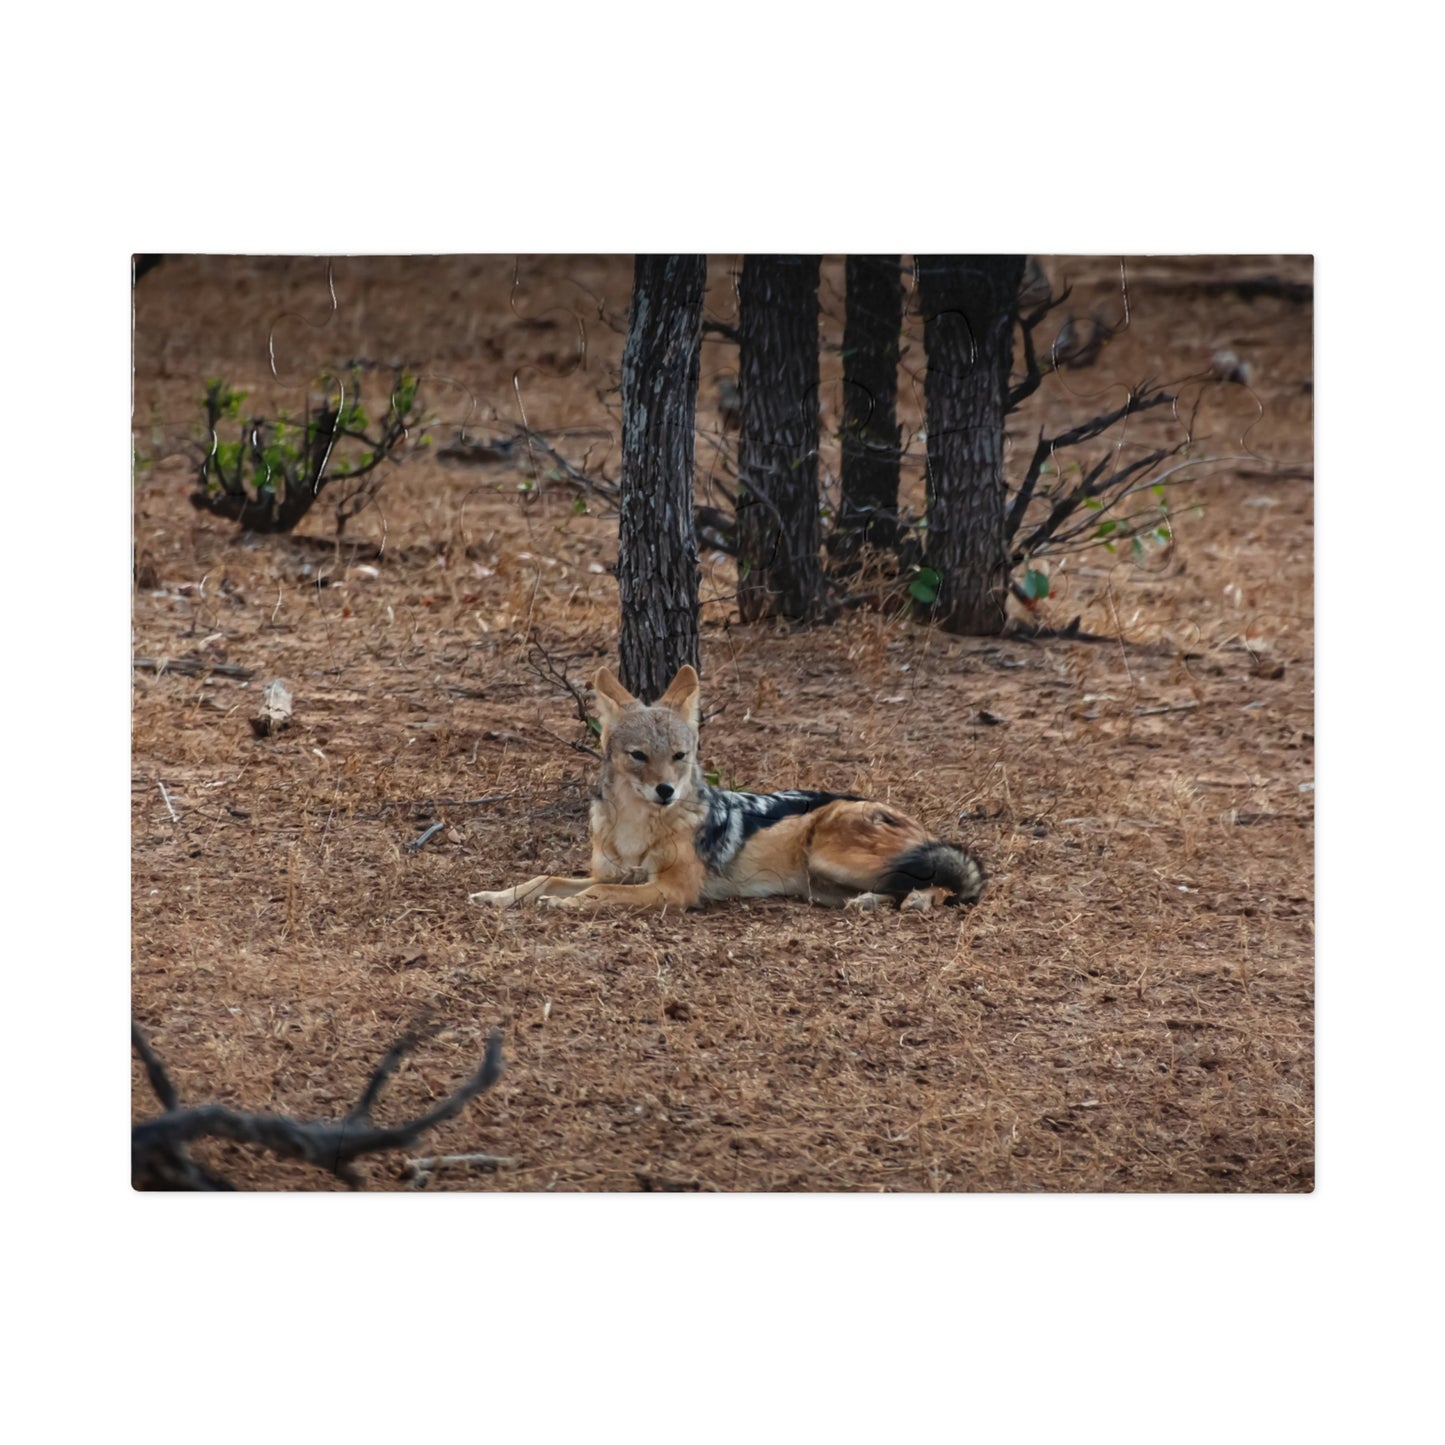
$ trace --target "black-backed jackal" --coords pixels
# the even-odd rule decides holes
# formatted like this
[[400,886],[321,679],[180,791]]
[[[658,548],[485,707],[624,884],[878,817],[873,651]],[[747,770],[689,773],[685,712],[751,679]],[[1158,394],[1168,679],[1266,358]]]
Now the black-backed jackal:
[[982,867],[966,849],[931,837],[921,824],[887,806],[847,794],[793,790],[769,794],[740,793],[709,787],[697,762],[700,681],[692,666],[683,666],[655,706],[641,704],[604,667],[593,681],[604,758],[598,789],[591,806],[591,873],[587,878],[540,877],[501,891],[473,893],[470,901],[504,907],[535,900],[546,906],[580,909],[611,905],[688,908],[705,901],[741,897],[792,896],[827,905],[869,909],[891,900],[908,909],[927,909],[941,897],[946,903],[972,903],[985,884]]

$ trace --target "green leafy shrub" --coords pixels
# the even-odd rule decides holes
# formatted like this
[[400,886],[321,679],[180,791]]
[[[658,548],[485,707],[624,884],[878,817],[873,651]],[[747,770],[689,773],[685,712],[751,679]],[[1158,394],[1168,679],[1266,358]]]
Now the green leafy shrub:
[[274,418],[248,415],[243,407],[249,392],[233,390],[222,378],[209,381],[203,401],[209,442],[199,462],[191,504],[260,532],[290,532],[310,510],[325,489],[334,501],[338,535],[347,521],[372,501],[385,477],[378,470],[384,461],[393,460],[411,432],[423,426],[417,377],[394,367],[386,405],[374,427],[362,401],[364,366],[354,363],[345,377],[328,373],[319,379],[320,398],[308,391],[305,414],[298,418],[279,411]]

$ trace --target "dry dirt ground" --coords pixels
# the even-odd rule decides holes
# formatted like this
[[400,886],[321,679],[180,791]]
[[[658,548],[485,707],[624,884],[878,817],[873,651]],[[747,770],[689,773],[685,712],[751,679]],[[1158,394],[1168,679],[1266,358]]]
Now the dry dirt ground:
[[[727,558],[704,559],[704,759],[730,786],[843,788],[884,798],[979,851],[991,880],[979,906],[929,915],[852,915],[788,901],[719,904],[688,915],[583,917],[471,909],[468,891],[586,867],[586,803],[596,772],[571,695],[535,669],[534,638],[573,681],[616,654],[615,519],[523,459],[449,468],[418,446],[337,545],[325,501],[294,537],[257,537],[191,508],[189,463],[167,452],[196,422],[207,376],[252,389],[247,409],[300,408],[307,378],[352,356],[421,367],[439,438],[500,436],[524,413],[533,428],[595,428],[556,442],[578,464],[615,478],[616,383],[630,280],[629,257],[358,259],[318,260],[173,258],[139,281],[135,297],[136,475],[134,654],[200,665],[133,672],[133,1008],[187,1101],[314,1118],[343,1114],[392,1040],[423,1016],[437,1027],[383,1096],[382,1121],[426,1109],[474,1069],[493,1026],[505,1032],[504,1078],[415,1152],[501,1155],[510,1166],[441,1170],[430,1189],[1303,1191],[1313,1183],[1313,662],[1312,307],[1297,301],[1214,293],[1197,282],[1268,273],[1308,281],[1309,262],[1277,257],[1131,261],[1046,259],[1054,280],[1075,282],[1070,309],[1129,321],[1095,368],[1053,377],[1016,420],[1012,468],[1035,436],[1102,410],[1145,375],[1177,383],[1195,415],[1196,455],[1243,457],[1185,474],[1172,496],[1173,549],[1068,558],[1036,619],[1109,640],[959,639],[915,624],[897,608],[855,611],[815,631],[737,624]],[[242,1188],[341,1188],[321,1173],[228,1145],[198,1152]],[[736,354],[719,338],[705,345],[698,457],[701,498],[727,451],[715,395]],[[824,429],[839,407],[842,262],[824,264]],[[279,676],[295,691],[295,724],[271,739],[252,735],[261,687]],[[910,313],[901,408],[910,433],[921,427],[921,323]],[[1194,382],[1221,345],[1250,361],[1252,389]],[[735,314],[731,257],[710,264],[709,316]],[[362,1163],[369,1188],[403,1188],[400,1155]],[[1177,419],[1155,412],[1129,442],[1179,434]],[[921,503],[921,445],[905,461],[905,495]],[[837,442],[826,438],[821,469],[836,494]],[[136,1066],[135,1117],[157,1109]]]

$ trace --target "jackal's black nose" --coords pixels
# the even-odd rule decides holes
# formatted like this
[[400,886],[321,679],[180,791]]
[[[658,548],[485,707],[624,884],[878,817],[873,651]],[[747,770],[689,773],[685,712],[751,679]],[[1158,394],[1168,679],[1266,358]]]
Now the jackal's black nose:
[[665,783],[656,785],[656,794],[658,802],[665,804],[672,800],[675,790],[673,786]]

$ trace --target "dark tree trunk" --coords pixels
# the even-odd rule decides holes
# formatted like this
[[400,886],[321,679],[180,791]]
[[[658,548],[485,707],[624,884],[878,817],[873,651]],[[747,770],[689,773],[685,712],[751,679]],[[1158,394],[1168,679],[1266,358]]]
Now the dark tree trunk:
[[842,421],[842,493],[838,520],[830,540],[830,552],[841,560],[855,555],[861,541],[891,549],[897,537],[900,436],[896,410],[903,290],[899,256],[849,256],[846,260],[846,314],[844,334],[844,409]]
[[1003,470],[1004,426],[1019,286],[1025,261],[1023,256],[919,256],[917,264],[927,363],[925,390],[927,441],[927,565],[941,576],[932,613],[946,630],[969,635],[997,635],[1005,624],[1009,571],[1006,531],[1007,491]]
[[739,609],[745,622],[772,616],[815,621],[825,614],[818,508],[817,466],[819,423],[818,256],[748,256],[744,262],[739,290],[739,375],[740,411],[738,527]]
[[656,700],[682,664],[699,665],[698,572],[693,493],[695,420],[706,265],[705,256],[637,256],[629,326],[622,362],[622,463],[617,576],[621,603],[620,674],[624,687],[645,700]]

